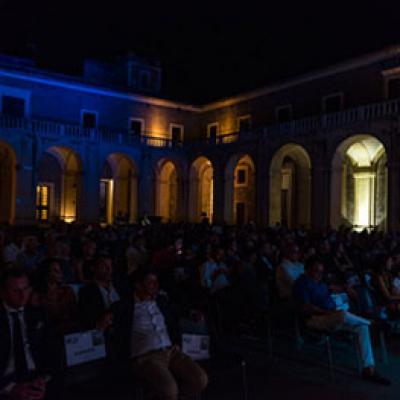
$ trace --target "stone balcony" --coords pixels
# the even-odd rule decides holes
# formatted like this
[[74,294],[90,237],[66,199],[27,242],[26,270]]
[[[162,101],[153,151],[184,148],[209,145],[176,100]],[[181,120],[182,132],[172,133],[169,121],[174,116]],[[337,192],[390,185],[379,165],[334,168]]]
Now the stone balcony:
[[0,114],[0,130],[11,133],[17,131],[52,139],[56,139],[65,138],[94,143],[108,143],[132,146],[169,147],[181,147],[183,143],[171,139],[165,136],[159,136],[155,135],[151,132],[143,132],[142,135],[136,135],[126,130],[116,130],[104,127],[90,128],[86,128],[79,125],[41,119],[27,118],[22,118]]
[[[301,136],[321,132],[325,132],[356,124],[397,117],[400,111],[400,98],[347,109],[339,112],[308,117],[265,127],[255,128],[250,131],[238,132],[224,132],[216,136],[191,142],[190,146],[219,145],[226,145],[240,141],[247,141],[279,135]],[[117,130],[103,127],[91,128],[85,128],[78,124],[73,124],[42,119],[28,118],[22,118],[0,114],[0,130],[12,132],[17,131],[53,139],[67,138],[95,143],[109,143],[132,146],[161,147],[182,147],[185,143],[169,138],[166,134],[161,136],[148,131],[144,132],[140,135],[136,135],[125,130]]]
[[301,136],[321,132],[327,132],[336,129],[351,126],[355,124],[363,123],[385,119],[399,117],[400,111],[400,99],[395,99],[382,102],[374,103],[344,110],[339,112],[307,117],[260,128],[252,129],[252,131],[234,132],[228,132],[222,133],[213,138],[207,138],[204,142],[208,144],[221,145],[229,144],[239,141],[246,141],[261,137],[265,138],[277,135],[284,135]]

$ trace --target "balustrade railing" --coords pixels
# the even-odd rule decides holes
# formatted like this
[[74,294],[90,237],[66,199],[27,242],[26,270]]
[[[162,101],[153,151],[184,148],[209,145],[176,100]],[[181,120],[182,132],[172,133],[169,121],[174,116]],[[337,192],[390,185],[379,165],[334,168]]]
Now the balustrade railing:
[[367,122],[375,119],[391,117],[392,116],[399,116],[400,108],[400,98],[388,101],[370,104],[341,111],[334,113],[324,114],[320,116],[316,116],[308,117],[267,127],[265,130],[268,135],[280,133],[302,134],[311,133],[319,130],[324,131],[337,128],[348,125],[361,122]]
[[[398,117],[400,110],[400,98],[357,107],[334,113],[324,114],[320,116],[313,116],[265,127],[247,132],[230,132],[207,138],[207,143],[220,145],[232,143],[242,140],[250,140],[259,136],[261,130],[267,136],[278,134],[287,134],[300,135],[329,130],[356,123],[369,121],[394,116]],[[152,147],[174,147],[183,145],[182,141],[174,140],[167,136],[156,135],[152,132],[144,132],[140,135],[125,130],[115,130],[102,127],[88,128],[78,125],[39,119],[22,118],[13,116],[0,114],[0,129],[21,130],[44,136],[59,137],[68,137],[88,141],[125,144],[129,145],[140,144]]]
[[163,147],[182,146],[181,142],[162,136],[156,136],[150,132],[144,132],[140,135],[127,131],[114,130],[102,127],[89,128],[74,124],[63,123],[45,120],[23,118],[7,115],[0,114],[0,128],[12,130],[21,130],[42,136],[55,137],[66,137],[95,142],[115,143],[131,145],[134,144],[141,144],[153,147]]

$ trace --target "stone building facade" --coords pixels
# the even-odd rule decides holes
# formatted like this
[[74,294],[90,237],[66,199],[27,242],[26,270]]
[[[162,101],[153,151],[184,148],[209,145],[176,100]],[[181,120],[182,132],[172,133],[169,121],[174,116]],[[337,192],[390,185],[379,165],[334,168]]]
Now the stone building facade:
[[347,224],[357,229],[376,227],[385,230],[398,229],[400,220],[400,46],[387,49],[247,93],[200,106],[180,103],[160,97],[161,68],[132,56],[110,65],[87,61],[81,78],[51,73],[39,69],[29,60],[0,56],[0,223],[26,224],[62,219],[66,221],[100,221],[110,223],[119,215],[134,223],[144,213],[160,217],[164,220],[198,222],[204,213],[214,221],[240,224],[252,219],[263,225],[280,222],[292,227],[304,226],[319,229]]

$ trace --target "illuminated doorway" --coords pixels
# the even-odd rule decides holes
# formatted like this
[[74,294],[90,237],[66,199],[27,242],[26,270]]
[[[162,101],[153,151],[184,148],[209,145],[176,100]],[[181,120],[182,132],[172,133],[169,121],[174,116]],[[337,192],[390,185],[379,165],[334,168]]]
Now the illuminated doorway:
[[[47,220],[58,218],[67,222],[71,222],[75,221],[79,218],[81,182],[82,172],[81,163],[78,154],[70,148],[62,146],[55,146],[48,149],[41,157],[38,167],[36,195],[36,214],[38,219],[43,219],[43,216],[47,215]],[[48,205],[38,204],[44,201],[47,192]],[[48,189],[43,188],[48,185]]]
[[387,158],[384,146],[378,139],[370,135],[356,135],[345,140],[339,145],[335,153],[332,164],[331,195],[331,223],[334,228],[342,224],[352,227],[356,230],[378,228],[382,230],[386,230],[387,220]]
[[214,189],[213,178],[213,168],[210,160],[204,157],[198,157],[192,164],[190,170],[190,183],[189,206],[189,218],[191,222],[197,223],[201,221],[202,216],[206,215],[211,223],[213,219],[213,193]]
[[252,159],[248,154],[241,156],[235,156],[231,158],[227,164],[225,171],[225,199],[224,218],[227,223],[232,224],[243,224],[255,219],[256,205],[256,181],[255,174],[256,172],[254,163]]
[[270,226],[279,223],[283,224],[291,228],[295,228],[303,226],[308,227],[310,223],[311,195],[311,163],[308,154],[304,148],[295,144],[288,144],[281,147],[274,155],[271,162],[270,171],[270,186],[269,197],[270,201],[269,218]]
[[137,168],[131,158],[126,155],[119,153],[113,153],[108,156],[104,164],[100,181],[100,219],[102,223],[112,224],[117,217],[120,222],[133,223],[137,221],[137,193],[138,195]]
[[100,182],[100,223],[112,224],[113,220],[113,179],[101,179]]
[[163,159],[158,163],[156,189],[156,215],[160,217],[163,222],[176,222],[178,218],[178,180],[177,169],[174,163],[171,161]]

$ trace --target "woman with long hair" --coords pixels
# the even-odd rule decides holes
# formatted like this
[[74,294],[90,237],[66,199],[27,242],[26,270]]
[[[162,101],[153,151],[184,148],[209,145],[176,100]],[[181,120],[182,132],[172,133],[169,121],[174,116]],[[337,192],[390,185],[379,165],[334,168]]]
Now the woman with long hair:
[[46,308],[52,321],[56,328],[58,333],[63,334],[70,333],[78,329],[77,318],[77,303],[75,295],[72,289],[68,286],[64,285],[63,280],[63,273],[60,265],[58,259],[47,259],[40,264],[33,277],[33,291],[31,299],[32,304]]

